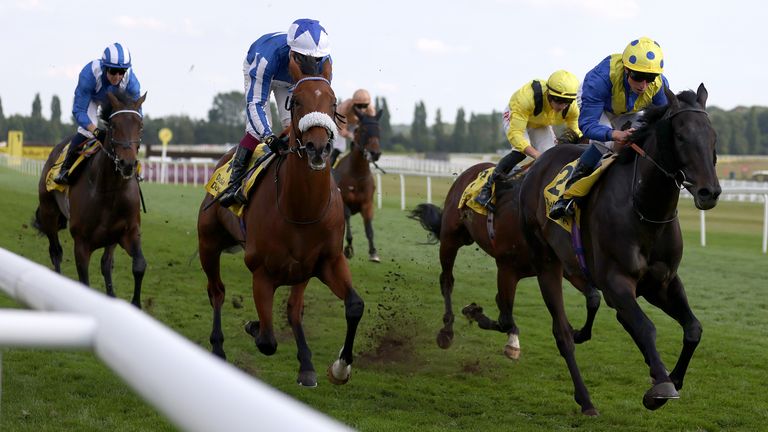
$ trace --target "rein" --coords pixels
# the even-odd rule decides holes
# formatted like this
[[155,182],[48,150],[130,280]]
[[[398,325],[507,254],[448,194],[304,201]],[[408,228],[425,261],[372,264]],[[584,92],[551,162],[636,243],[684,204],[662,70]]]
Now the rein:
[[[632,191],[632,202],[634,211],[639,217],[641,221],[657,224],[665,224],[674,221],[678,216],[678,212],[676,208],[673,215],[670,219],[662,220],[653,220],[644,216],[638,207],[635,198],[637,171],[637,166],[638,156],[651,161],[656,168],[664,174],[667,178],[671,179],[679,190],[692,185],[687,179],[682,169],[673,174],[666,170],[640,147],[636,143],[631,143],[630,146],[636,153],[633,168]],[[698,108],[684,108],[671,113],[665,114],[661,120],[668,120],[683,112],[697,112],[709,115],[705,110]],[[682,177],[678,182],[678,174]]]

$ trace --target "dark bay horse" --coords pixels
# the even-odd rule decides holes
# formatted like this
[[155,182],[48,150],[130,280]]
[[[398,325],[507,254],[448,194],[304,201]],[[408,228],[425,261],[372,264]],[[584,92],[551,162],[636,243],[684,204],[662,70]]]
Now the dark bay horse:
[[114,249],[119,244],[132,258],[132,271],[134,279],[134,290],[131,303],[137,307],[141,307],[140,293],[146,262],[141,249],[140,230],[140,193],[137,175],[137,154],[141,139],[143,124],[140,108],[146,98],[146,94],[134,101],[126,93],[107,94],[109,103],[102,107],[102,118],[107,123],[106,136],[100,150],[90,157],[73,180],[67,195],[59,191],[46,191],[46,175],[59,156],[69,139],[55,146],[44,166],[38,189],[40,201],[32,224],[49,239],[49,254],[55,270],[60,273],[63,252],[58,236],[58,231],[66,227],[68,218],[70,232],[73,238],[75,259],[78,276],[81,283],[89,285],[89,266],[91,255],[96,249],[105,248],[101,261],[101,272],[105,281],[107,295],[114,297],[112,274]]
[[[317,277],[344,301],[347,332],[339,357],[328,369],[328,377],[333,384],[345,384],[350,376],[356,330],[364,310],[364,302],[354,290],[347,261],[343,254],[344,217],[343,202],[333,179],[328,161],[333,137],[337,132],[333,120],[335,113],[335,95],[328,80],[329,73],[319,76],[291,74],[297,78],[290,104],[292,120],[289,136],[289,149],[272,162],[252,191],[241,223],[233,214],[216,203],[208,209],[204,210],[213,197],[207,193],[201,205],[198,222],[199,248],[201,263],[208,279],[208,294],[213,310],[213,323],[210,339],[213,353],[225,359],[220,314],[226,291],[220,276],[220,256],[223,250],[240,245],[245,247],[245,264],[251,272],[253,296],[260,321],[249,322],[245,330],[254,337],[257,348],[265,355],[271,355],[278,349],[273,329],[273,303],[275,290],[281,285],[292,285],[287,308],[288,321],[293,331],[298,351],[299,371],[297,382],[305,386],[316,386],[317,379],[302,325],[305,289],[311,277]],[[225,163],[226,157],[219,161],[219,167]]]
[[[601,291],[608,305],[617,311],[617,319],[634,340],[649,367],[653,385],[643,396],[643,405],[650,410],[660,408],[667,400],[678,398],[687,368],[701,337],[702,326],[690,309],[683,285],[677,272],[682,256],[683,244],[677,211],[680,188],[685,187],[692,195],[697,209],[706,210],[715,207],[721,190],[715,171],[716,153],[716,135],[705,109],[708,93],[702,83],[696,92],[686,91],[676,95],[664,88],[669,104],[664,107],[649,108],[644,115],[646,125],[638,129],[630,138],[639,148],[623,148],[618,158],[595,186],[582,205],[581,226],[587,266],[592,280]],[[578,157],[581,151],[579,147],[564,144],[546,152],[533,166],[524,181],[521,197],[524,231],[531,249],[541,291],[553,320],[553,332],[560,354],[564,357],[574,384],[575,399],[585,415],[597,415],[575,360],[574,347],[563,305],[561,282],[563,272],[579,272],[569,236],[562,228],[547,218],[542,191],[564,165]],[[683,330],[682,350],[672,372],[668,373],[656,348],[654,325],[637,304],[638,295],[658,307],[679,323]]]
[[370,163],[378,160],[381,155],[379,140],[379,119],[382,114],[381,110],[376,116],[370,116],[356,109],[356,114],[359,120],[358,126],[355,130],[349,156],[340,160],[335,170],[334,175],[339,187],[344,203],[344,213],[346,224],[346,245],[343,252],[347,258],[352,258],[354,251],[352,244],[352,233],[350,223],[350,216],[360,213],[364,222],[364,227],[369,246],[369,260],[373,262],[381,262],[374,244],[374,233],[372,223],[374,211],[373,196],[375,189],[375,182],[370,169]]
[[[493,320],[484,315],[482,308],[473,303],[462,309],[462,313],[471,320],[477,321],[480,328],[506,333],[509,337],[503,351],[508,358],[516,359],[520,356],[519,330],[513,318],[513,308],[517,285],[521,279],[535,275],[522,229],[519,201],[521,178],[515,178],[497,182],[497,204],[493,222],[494,240],[489,237],[488,218],[465,206],[458,207],[463,192],[481,171],[494,166],[490,163],[480,163],[469,168],[458,177],[451,187],[446,197],[443,209],[431,204],[419,204],[408,217],[419,221],[440,243],[439,256],[442,270],[439,280],[445,306],[443,325],[437,336],[437,345],[444,349],[450,348],[454,335],[453,327],[454,317],[451,298],[454,285],[453,268],[459,249],[476,242],[481,249],[495,259],[497,270],[497,286],[496,303],[499,310],[498,320]],[[587,297],[587,319],[582,329],[573,331],[573,342],[581,343],[590,339],[593,322],[600,304],[600,294],[579,272],[568,278]]]

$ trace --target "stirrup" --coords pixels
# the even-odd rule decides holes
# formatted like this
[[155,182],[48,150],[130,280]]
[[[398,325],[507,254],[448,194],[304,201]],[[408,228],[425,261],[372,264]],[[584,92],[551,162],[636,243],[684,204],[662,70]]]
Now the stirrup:
[[491,212],[495,212],[495,207],[491,202],[493,197],[489,194],[488,198],[484,200],[478,195],[474,200],[476,203],[487,209]]
[[574,199],[572,198],[569,199],[561,198],[554,204],[550,210],[549,215],[550,219],[560,219],[566,216],[573,216],[575,212],[573,206]]
[[69,185],[70,181],[69,180],[69,173],[66,171],[60,171],[53,179],[54,183],[61,185]]

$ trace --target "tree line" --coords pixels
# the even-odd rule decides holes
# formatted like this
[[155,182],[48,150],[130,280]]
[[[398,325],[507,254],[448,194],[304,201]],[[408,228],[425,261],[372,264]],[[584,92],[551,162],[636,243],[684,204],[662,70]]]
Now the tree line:
[[[386,98],[378,96],[375,100],[376,110],[383,112],[380,121],[381,144],[384,151],[438,153],[456,152],[475,153],[488,153],[509,148],[501,122],[501,113],[494,111],[490,113],[466,113],[463,108],[459,108],[452,123],[445,120],[440,109],[436,109],[434,119],[429,126],[426,105],[422,100],[415,104],[413,120],[410,125],[391,125],[390,113]],[[217,94],[214,98],[206,119],[194,119],[184,115],[175,115],[160,117],[145,116],[143,142],[152,145],[160,144],[157,131],[166,126],[174,132],[173,143],[194,144],[237,144],[243,136],[245,119],[243,104],[245,99],[242,92],[232,91]],[[738,107],[727,111],[714,106],[708,108],[712,124],[718,135],[718,152],[722,154],[745,155],[768,155],[768,107],[752,106],[748,107]],[[75,123],[70,113],[68,121],[62,121],[63,114],[60,99],[54,95],[50,102],[50,118],[43,117],[41,97],[37,93],[33,100],[31,114],[27,116],[16,114],[5,117],[0,97],[0,141],[5,140],[8,130],[20,130],[24,132],[25,142],[53,145],[76,131]],[[273,125],[279,125],[276,105],[272,102],[269,107]]]

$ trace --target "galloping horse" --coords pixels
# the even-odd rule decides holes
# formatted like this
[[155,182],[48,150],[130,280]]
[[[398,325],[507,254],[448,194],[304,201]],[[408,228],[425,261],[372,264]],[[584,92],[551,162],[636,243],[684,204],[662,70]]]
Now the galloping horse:
[[[275,290],[278,286],[292,285],[288,303],[288,319],[296,341],[300,366],[297,382],[305,386],[316,386],[317,378],[302,326],[304,291],[311,277],[317,277],[344,301],[347,326],[345,341],[338,358],[328,369],[328,377],[333,384],[345,384],[350,377],[355,333],[364,310],[364,303],[353,288],[347,261],[342,252],[344,229],[343,203],[332,176],[328,160],[336,127],[333,121],[336,99],[326,73],[321,76],[308,76],[296,71],[291,75],[297,78],[290,103],[292,121],[289,134],[289,148],[267,167],[262,180],[251,194],[241,222],[228,210],[215,203],[209,209],[204,210],[213,197],[207,194],[201,206],[198,222],[199,248],[201,263],[208,279],[208,294],[213,310],[213,324],[210,339],[213,354],[226,358],[223,346],[224,337],[221,327],[221,308],[224,300],[225,288],[220,276],[220,255],[223,250],[240,245],[245,247],[245,263],[252,274],[253,296],[260,321],[248,322],[245,330],[254,337],[257,348],[265,355],[271,355],[277,350],[277,342],[274,336],[272,310]],[[229,158],[223,157],[217,165],[222,166]]]
[[374,234],[372,224],[374,210],[373,203],[373,194],[375,190],[375,185],[369,164],[378,160],[381,155],[379,143],[379,120],[382,110],[375,116],[369,116],[357,109],[356,114],[359,120],[359,125],[355,130],[350,155],[340,160],[333,174],[337,182],[344,202],[344,213],[346,224],[346,246],[343,251],[347,258],[352,258],[354,251],[352,244],[352,235],[349,216],[360,213],[363,219],[365,231],[369,246],[369,260],[375,262],[381,262],[373,242]]
[[[459,249],[475,242],[489,255],[495,259],[497,268],[497,290],[496,301],[499,311],[498,321],[492,320],[483,314],[483,310],[474,303],[463,308],[462,313],[471,320],[477,321],[480,328],[509,334],[503,353],[512,360],[520,356],[519,330],[513,318],[513,308],[517,285],[520,279],[535,275],[521,225],[519,210],[520,178],[515,178],[497,182],[497,204],[492,227],[494,239],[489,232],[488,218],[465,206],[459,209],[459,203],[466,187],[484,170],[493,167],[492,163],[481,163],[473,166],[462,173],[452,185],[446,197],[443,209],[431,204],[419,204],[408,217],[419,221],[440,243],[440,261],[441,265],[440,284],[445,306],[442,329],[437,334],[437,345],[444,349],[450,348],[454,335],[453,327],[454,319],[451,297],[454,285],[453,268]],[[573,342],[581,343],[590,339],[593,322],[600,304],[600,293],[579,274],[574,274],[568,278],[587,297],[587,319],[582,329],[573,331]]]
[[134,290],[131,303],[141,309],[140,296],[146,262],[141,249],[140,232],[140,193],[137,175],[137,154],[141,139],[143,124],[140,108],[147,94],[134,101],[124,92],[107,94],[109,103],[102,107],[102,117],[107,123],[106,136],[98,151],[87,160],[87,164],[72,182],[67,195],[59,191],[48,191],[46,187],[46,177],[50,168],[55,164],[69,138],[55,146],[44,166],[39,184],[39,204],[32,224],[49,239],[49,255],[56,271],[61,273],[62,249],[58,236],[58,231],[65,228],[69,218],[69,228],[74,241],[74,250],[77,273],[81,283],[89,285],[89,264],[91,255],[96,249],[105,248],[101,261],[101,271],[105,281],[107,295],[115,297],[112,280],[113,255],[115,247],[119,244],[132,258],[132,271],[134,279]]
[[[617,318],[635,342],[649,367],[653,384],[643,397],[643,405],[650,410],[660,408],[667,400],[678,398],[687,368],[701,337],[702,327],[690,309],[683,285],[677,272],[682,256],[683,245],[677,211],[680,188],[685,187],[692,195],[697,209],[706,210],[715,207],[721,190],[715,171],[716,153],[716,135],[705,109],[707,91],[702,83],[696,93],[687,90],[677,96],[665,88],[669,105],[647,109],[644,115],[646,124],[635,132],[629,140],[638,146],[624,148],[616,161],[595,186],[582,206],[581,227],[587,266],[591,279],[602,292],[607,304],[617,310]],[[524,229],[530,247],[542,294],[553,320],[553,332],[560,354],[564,357],[574,384],[575,399],[585,415],[597,415],[577,365],[562,298],[562,274],[579,272],[569,234],[547,217],[543,190],[564,165],[578,157],[581,148],[564,144],[546,152],[534,165],[524,180],[521,200]],[[654,325],[637,304],[637,296],[642,296],[676,320],[683,328],[682,350],[672,372],[668,373],[656,349]]]

